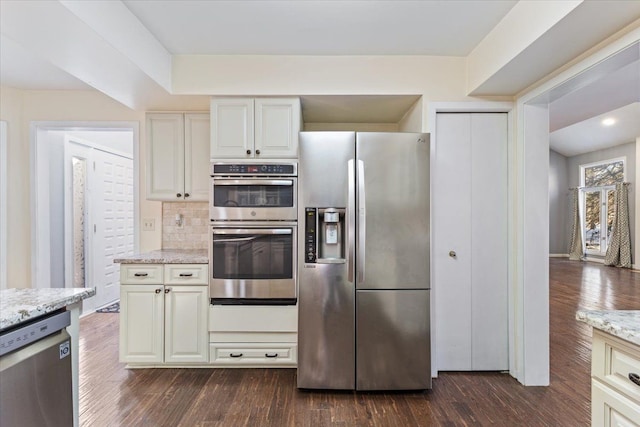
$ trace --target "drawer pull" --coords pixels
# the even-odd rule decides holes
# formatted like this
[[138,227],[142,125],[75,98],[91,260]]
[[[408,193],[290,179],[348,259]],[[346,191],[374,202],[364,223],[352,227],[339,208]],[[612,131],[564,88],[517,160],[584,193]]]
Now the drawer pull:
[[193,273],[180,273],[179,276],[182,277],[192,277],[193,275]]
[[148,273],[135,273],[134,276],[137,277],[147,277],[148,275]]
[[265,353],[265,357],[268,358],[274,358],[278,357],[278,353]]
[[628,376],[629,380],[633,382],[635,384],[639,386],[640,386],[640,375],[639,375],[635,373],[629,373]]
[[239,358],[243,356],[243,353],[230,353],[230,357],[235,358]]

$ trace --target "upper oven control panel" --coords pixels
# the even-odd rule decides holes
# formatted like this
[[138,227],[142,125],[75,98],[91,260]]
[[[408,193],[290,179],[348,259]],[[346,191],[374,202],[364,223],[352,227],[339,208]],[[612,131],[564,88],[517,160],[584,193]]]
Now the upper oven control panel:
[[273,176],[297,176],[297,164],[293,163],[238,163],[212,163],[211,168],[211,176],[224,175],[230,175]]

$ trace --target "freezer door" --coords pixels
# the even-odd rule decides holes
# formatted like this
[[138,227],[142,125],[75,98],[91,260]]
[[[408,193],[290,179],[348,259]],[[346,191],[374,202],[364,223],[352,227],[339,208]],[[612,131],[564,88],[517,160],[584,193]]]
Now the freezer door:
[[[298,309],[298,359],[297,384],[299,388],[320,389],[355,389],[355,287],[348,268],[353,259],[351,250],[347,249],[347,258],[329,263],[315,262],[306,264],[305,249],[305,223],[300,223],[299,230],[298,283],[299,288]],[[305,218],[305,208],[341,208],[348,209],[354,205],[353,201],[349,202],[349,175],[348,166],[355,157],[355,134],[351,132],[301,132],[299,144],[299,218]],[[352,221],[348,221],[345,234],[353,233]]]
[[405,133],[358,133],[356,146],[357,162],[357,196],[358,204],[356,248],[357,272],[357,289],[430,289],[429,270],[430,251],[429,140],[429,134]]
[[357,335],[356,390],[418,390],[431,388],[429,290],[357,290]]

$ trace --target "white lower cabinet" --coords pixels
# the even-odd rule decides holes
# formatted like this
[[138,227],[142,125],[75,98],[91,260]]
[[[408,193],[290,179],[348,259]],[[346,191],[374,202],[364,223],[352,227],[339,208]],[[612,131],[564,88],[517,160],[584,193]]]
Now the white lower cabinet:
[[224,367],[243,367],[247,368],[270,367],[297,367],[297,306],[210,306],[209,313],[209,351],[210,363],[215,366]]
[[[209,303],[207,277],[208,265],[147,265],[125,264],[121,266],[120,357],[120,361],[131,365],[140,364],[148,365],[209,363],[207,320]],[[158,279],[156,284],[145,282],[151,274]],[[181,280],[172,274],[177,268],[183,276]]]
[[592,361],[592,427],[640,427],[640,386],[630,379],[640,374],[640,347],[598,330],[594,329],[593,334]]

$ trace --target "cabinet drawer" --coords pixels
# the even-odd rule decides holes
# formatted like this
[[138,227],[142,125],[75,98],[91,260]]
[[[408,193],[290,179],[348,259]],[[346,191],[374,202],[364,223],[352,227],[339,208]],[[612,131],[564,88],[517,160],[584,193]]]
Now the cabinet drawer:
[[190,285],[208,285],[208,265],[204,264],[164,264],[164,272],[165,284],[170,285],[177,285],[181,284]]
[[297,359],[297,345],[289,343],[212,343],[210,346],[210,363],[218,365],[229,365],[253,367],[258,367],[274,365],[281,366],[295,366]]
[[611,426],[622,427],[640,427],[638,423],[640,419],[640,405],[627,398],[596,379],[592,379],[592,427],[607,427]]
[[127,284],[163,284],[163,266],[158,264],[122,264],[120,268],[120,283],[124,285]]
[[636,375],[640,376],[640,350],[628,343],[615,337],[594,330],[593,341],[592,372],[593,377],[598,379],[607,385],[615,389],[630,398],[638,404],[640,404],[640,386],[631,381],[629,375]]

